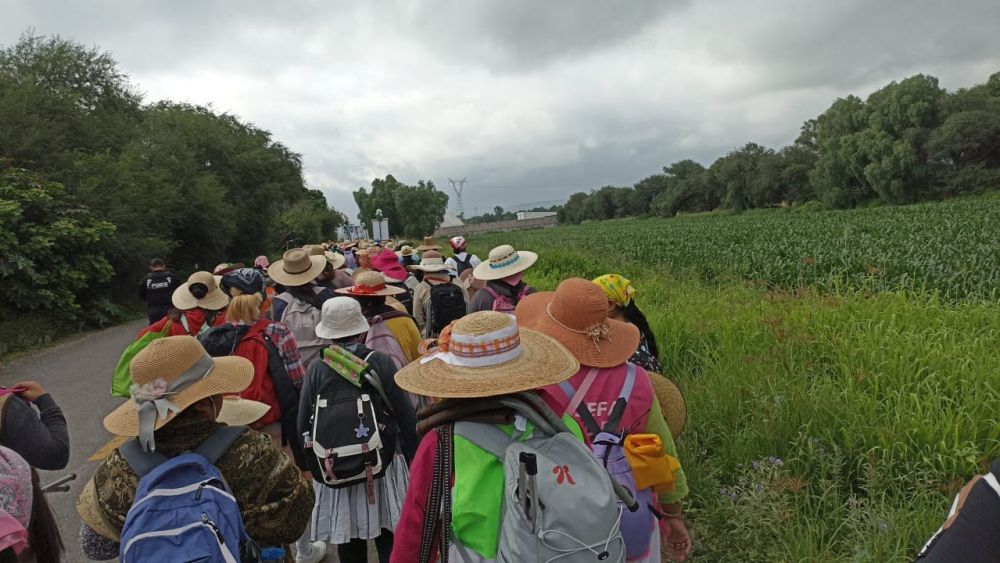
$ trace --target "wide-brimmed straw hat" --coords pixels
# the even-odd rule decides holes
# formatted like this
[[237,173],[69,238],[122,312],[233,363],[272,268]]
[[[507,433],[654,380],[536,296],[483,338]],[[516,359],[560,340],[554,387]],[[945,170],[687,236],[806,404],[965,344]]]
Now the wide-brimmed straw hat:
[[422,252],[430,250],[439,250],[442,248],[436,244],[433,237],[428,236],[423,238],[423,242],[420,246],[416,247],[416,251]]
[[270,406],[261,402],[243,398],[237,395],[226,395],[223,400],[223,404],[215,421],[231,426],[245,426],[250,425],[256,422],[269,412]]
[[401,294],[406,292],[405,289],[387,284],[385,278],[381,273],[373,271],[368,271],[357,274],[354,278],[354,285],[350,287],[337,289],[334,292],[344,295],[361,296],[388,296]]
[[430,273],[448,270],[448,266],[446,265],[443,257],[439,251],[426,251],[421,257],[421,262],[417,265],[411,265],[410,268],[415,270],[419,270]]
[[449,398],[486,397],[529,390],[562,382],[573,376],[579,369],[579,364],[568,351],[552,338],[538,332],[520,328],[512,316],[499,312],[483,311],[470,314],[455,322],[439,341],[439,351],[412,363],[397,372],[396,381],[399,386],[413,393],[432,397]]
[[674,439],[678,438],[682,432],[687,422],[687,414],[686,403],[682,392],[674,382],[662,375],[648,371],[648,376],[651,381],[655,395],[661,407],[662,413]]
[[524,271],[531,267],[537,260],[538,254],[528,251],[517,251],[512,245],[501,245],[491,250],[487,261],[481,263],[473,269],[473,275],[477,278],[485,281],[502,279]]
[[523,326],[538,330],[556,339],[574,355],[582,365],[603,368],[618,366],[628,360],[637,350],[640,337],[639,329],[633,325],[608,318],[608,299],[603,290],[592,282],[579,278],[572,278],[562,281],[555,292],[540,292],[526,296],[518,304],[515,311],[518,321]]
[[344,265],[347,259],[341,254],[327,250],[323,245],[308,245],[303,247],[311,256],[323,256],[328,263],[332,265],[333,269],[338,269]]
[[357,300],[344,296],[330,298],[323,303],[321,311],[321,321],[315,326],[315,333],[320,339],[336,340],[368,332],[370,326],[363,313],[360,305]]
[[284,252],[282,259],[271,264],[268,269],[268,276],[279,284],[292,287],[301,286],[311,282],[316,279],[326,266],[327,261],[324,255],[310,255],[304,248],[295,248]]
[[187,281],[179,286],[172,295],[172,304],[179,310],[191,310],[199,307],[208,310],[221,310],[229,304],[229,297],[219,288],[218,281],[222,277],[218,277],[207,271],[199,271],[190,275]]
[[403,257],[411,256],[414,254],[414,250],[412,246],[407,245],[403,245],[397,253],[398,256]]
[[152,342],[131,360],[130,369],[134,383],[131,390],[132,398],[104,418],[104,426],[111,433],[120,436],[139,436],[141,445],[148,449],[155,449],[153,432],[167,424],[179,413],[199,400],[219,394],[239,393],[251,384],[254,373],[253,363],[239,356],[211,357],[194,337],[184,335],[161,338]]

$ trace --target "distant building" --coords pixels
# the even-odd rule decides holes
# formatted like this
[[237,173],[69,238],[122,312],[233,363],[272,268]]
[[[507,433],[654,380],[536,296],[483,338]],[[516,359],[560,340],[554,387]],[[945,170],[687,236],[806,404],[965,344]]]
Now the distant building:
[[517,215],[517,220],[539,219],[543,218],[556,216],[558,214],[555,212],[548,212],[526,211],[518,211],[516,217]]
[[446,212],[441,223],[438,228],[440,229],[445,228],[456,227],[460,227],[464,226],[464,222],[460,218],[454,214],[450,212]]

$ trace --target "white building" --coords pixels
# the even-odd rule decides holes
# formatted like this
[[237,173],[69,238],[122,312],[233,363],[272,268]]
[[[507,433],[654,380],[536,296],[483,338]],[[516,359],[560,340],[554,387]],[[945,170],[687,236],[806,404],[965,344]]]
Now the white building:
[[558,214],[555,212],[546,212],[524,211],[518,211],[517,214],[517,220],[537,219],[542,218],[555,216]]

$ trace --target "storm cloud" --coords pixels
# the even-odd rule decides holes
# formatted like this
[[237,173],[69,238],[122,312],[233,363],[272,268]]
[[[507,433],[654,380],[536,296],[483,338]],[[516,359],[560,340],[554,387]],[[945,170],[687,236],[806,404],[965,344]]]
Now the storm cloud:
[[691,158],[705,163],[750,140],[777,147],[794,139],[802,122],[822,112],[838,96],[866,94],[890,81],[918,73],[934,74],[949,89],[974,85],[1000,69],[1000,3],[995,0],[918,1],[638,0],[614,3],[594,0],[448,0],[360,2],[175,1],[171,2],[0,0],[0,43],[12,44],[21,33],[57,34],[110,51],[151,102],[168,99],[208,105],[254,122],[303,156],[308,184],[325,192],[331,204],[353,215],[356,210],[349,192],[388,172],[409,183],[428,178],[446,190],[448,178],[466,177],[465,212],[564,200],[571,193],[608,185],[629,185],[678,159]]

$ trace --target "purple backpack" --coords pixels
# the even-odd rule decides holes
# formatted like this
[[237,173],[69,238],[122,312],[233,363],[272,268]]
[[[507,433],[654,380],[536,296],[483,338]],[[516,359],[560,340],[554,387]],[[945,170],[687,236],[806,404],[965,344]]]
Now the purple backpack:
[[484,289],[494,298],[492,310],[509,314],[514,314],[517,303],[527,295],[530,286],[524,285],[517,296],[517,302],[513,301],[510,297],[500,294],[492,288],[488,286]]
[[[651,488],[637,490],[631,466],[625,456],[624,441],[629,429],[619,428],[636,380],[636,366],[628,362],[626,377],[606,423],[603,428],[599,426],[587,406],[577,398],[578,391],[567,380],[561,383],[560,388],[570,401],[569,405],[578,404],[576,412],[590,438],[592,452],[614,480],[629,490],[637,502],[638,510],[630,511],[621,501],[621,532],[625,543],[627,559],[642,557],[648,552],[652,535],[657,524],[657,516],[654,508],[656,500]],[[585,382],[580,388],[586,390],[590,386]],[[596,370],[591,373],[596,376]]]
[[366,347],[372,350],[381,352],[389,356],[398,369],[408,364],[404,353],[396,337],[388,326],[385,321],[398,317],[405,316],[405,313],[398,312],[378,315],[369,320],[370,327],[366,335],[364,343]]

